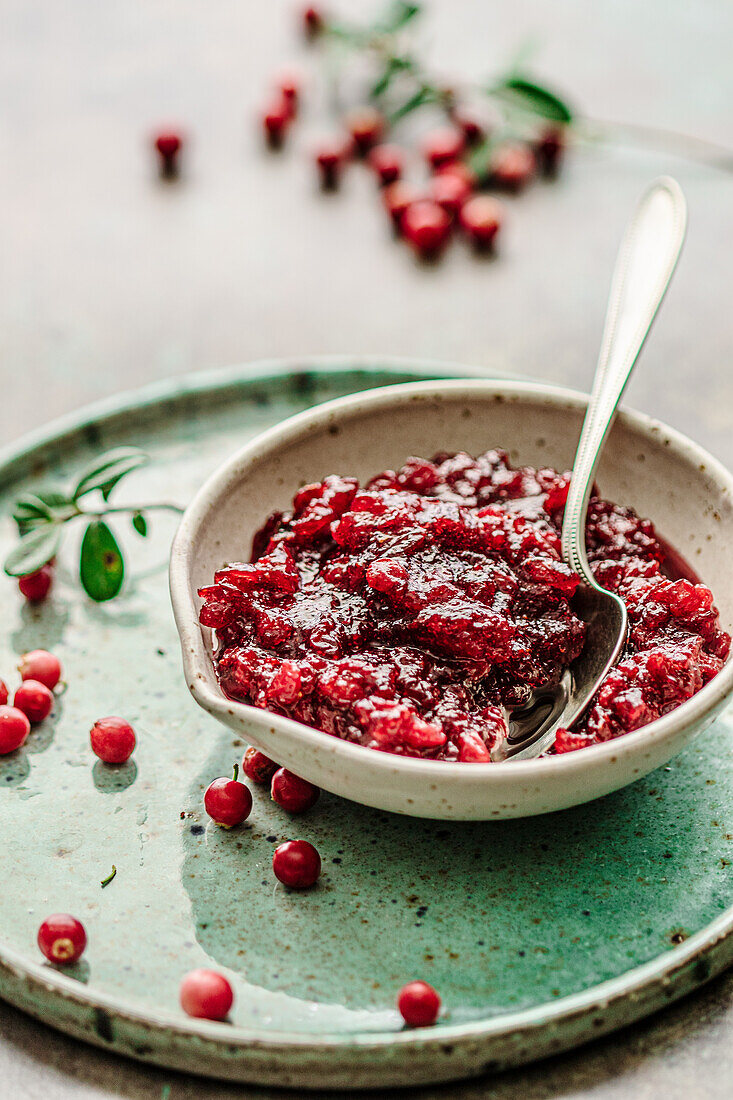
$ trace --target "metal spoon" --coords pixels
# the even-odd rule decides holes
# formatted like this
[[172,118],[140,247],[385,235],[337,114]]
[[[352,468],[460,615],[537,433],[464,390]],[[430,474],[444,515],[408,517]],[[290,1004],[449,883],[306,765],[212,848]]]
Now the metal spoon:
[[492,754],[492,760],[534,759],[553,746],[558,728],[568,728],[584,714],[604,678],[620,656],[626,640],[628,625],[625,605],[617,595],[601,587],[594,578],[585,550],[585,523],[594,474],[620,400],[665,293],[680,254],[686,227],[686,202],[677,181],[663,176],[647,188],[627,229],[614,270],[600,354],[591,395],[578,444],[564,516],[561,545],[563,559],[583,580],[573,600],[573,609],[586,624],[586,640],[583,651],[563,677],[559,686],[536,693],[530,706],[512,712],[508,737]]

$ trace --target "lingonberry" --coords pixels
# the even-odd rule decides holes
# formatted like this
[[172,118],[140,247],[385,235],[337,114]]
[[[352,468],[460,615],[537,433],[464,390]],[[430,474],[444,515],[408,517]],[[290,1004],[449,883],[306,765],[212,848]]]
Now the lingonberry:
[[5,755],[15,751],[24,743],[30,732],[30,723],[28,717],[20,709],[2,704],[0,708],[0,755]]
[[540,136],[535,145],[535,151],[541,173],[546,176],[553,176],[557,173],[565,146],[565,140],[562,128],[558,127],[548,127]]
[[300,82],[298,76],[294,73],[282,73],[278,81],[278,90],[284,102],[288,107],[290,118],[294,118],[297,114],[299,103]]
[[371,149],[381,141],[385,127],[385,121],[383,115],[375,108],[366,106],[350,112],[346,119],[346,125],[354,144],[355,152],[363,157]]
[[4,681],[0,680],[0,706],[6,706],[9,696],[9,692],[7,686]]
[[484,138],[486,131],[485,127],[482,121],[478,116],[466,109],[458,108],[453,112],[452,118],[454,123],[459,129],[463,136],[464,140],[467,145],[475,145]]
[[465,139],[460,130],[448,127],[432,132],[425,137],[422,144],[422,150],[426,160],[431,167],[435,168],[443,164],[459,159],[465,147]]
[[159,169],[162,176],[170,178],[176,176],[179,170],[180,153],[183,145],[182,135],[174,131],[166,131],[158,134],[153,143],[159,157]]
[[406,1024],[411,1027],[420,1027],[429,1026],[435,1023],[438,1017],[441,1005],[440,997],[434,988],[424,981],[417,980],[409,983],[400,990],[397,1000],[397,1007]]
[[16,691],[14,697],[14,707],[23,712],[32,724],[36,724],[45,720],[51,712],[54,702],[54,695],[44,684],[31,679],[24,681]]
[[450,161],[442,165],[439,165],[435,170],[435,175],[448,175],[455,176],[462,180],[465,184],[473,190],[476,186],[478,181],[476,175],[464,161]]
[[210,969],[200,968],[188,973],[182,980],[179,993],[181,1005],[186,1014],[192,1017],[221,1021],[225,1019],[232,1008],[234,997],[232,988],[228,980],[221,974]]
[[320,9],[315,6],[308,6],[303,13],[303,28],[307,38],[315,38],[322,32],[324,25],[324,19]]
[[104,762],[110,764],[121,764],[126,762],[132,754],[136,744],[136,735],[131,725],[121,717],[110,716],[96,720],[90,732],[90,741],[93,752]]
[[68,914],[52,914],[40,925],[37,936],[38,945],[45,958],[58,965],[69,965],[77,962],[85,950],[87,939],[84,927],[79,920]]
[[443,172],[431,177],[428,190],[430,198],[440,206],[452,219],[459,213],[462,207],[472,194],[472,190],[469,184],[457,173]]
[[279,768],[273,775],[271,783],[271,797],[277,804],[290,813],[299,813],[307,811],[316,803],[320,795],[320,789],[306,780],[283,768]]
[[234,777],[230,779],[226,777],[217,778],[207,788],[204,797],[204,805],[207,813],[216,824],[229,828],[241,824],[250,814],[252,807],[252,795],[246,785],[237,780],[238,766],[234,764]]
[[525,187],[536,173],[537,163],[535,155],[528,145],[520,143],[507,143],[498,147],[492,156],[490,168],[490,180],[493,185],[507,190],[516,192]]
[[433,201],[425,199],[410,204],[405,211],[401,221],[401,229],[405,238],[419,256],[425,258],[436,257],[447,244],[450,233],[450,219],[443,208]]
[[254,782],[263,785],[269,784],[274,774],[278,769],[279,765],[273,761],[263,753],[251,745],[245,752],[242,764],[243,773]]
[[493,246],[495,238],[501,226],[503,218],[503,207],[498,201],[490,196],[478,195],[468,200],[461,209],[459,217],[461,228],[477,250],[486,250]]
[[392,221],[394,229],[399,233],[404,214],[408,207],[419,199],[420,195],[416,188],[401,180],[388,185],[383,192],[383,199],[384,205]]
[[281,147],[292,117],[288,101],[281,95],[273,100],[266,108],[262,116],[262,121],[266,139],[269,145],[273,148]]
[[329,141],[325,141],[318,147],[315,153],[315,162],[319,172],[322,187],[328,191],[336,188],[346,160],[346,152],[343,141]]
[[31,651],[22,655],[21,662],[18,668],[22,680],[32,679],[41,683],[51,690],[56,687],[61,677],[62,672],[61,663],[55,655],[45,650],[40,649]]
[[404,165],[403,153],[399,146],[392,144],[383,144],[374,147],[368,155],[368,161],[369,165],[375,173],[381,185],[388,185],[401,178]]
[[319,853],[313,845],[304,840],[291,840],[278,846],[273,855],[273,870],[278,880],[287,886],[296,889],[304,889],[312,886],[318,879],[321,869],[321,861]]
[[39,569],[18,579],[18,585],[21,593],[29,603],[39,603],[46,599],[51,589],[53,582],[53,570],[51,564],[47,563]]

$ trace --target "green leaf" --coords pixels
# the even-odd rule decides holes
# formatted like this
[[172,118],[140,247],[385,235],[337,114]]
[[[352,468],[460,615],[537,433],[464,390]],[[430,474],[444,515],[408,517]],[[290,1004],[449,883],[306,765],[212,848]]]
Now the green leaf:
[[146,517],[140,512],[136,512],[132,518],[132,525],[136,532],[142,537],[146,537],[148,532]]
[[428,86],[423,86],[416,92],[390,115],[389,123],[394,123],[412,112],[427,103],[434,102],[437,97],[436,90]]
[[80,577],[82,585],[90,597],[98,602],[103,602],[112,598],[118,594],[124,578],[124,562],[120,549],[110,528],[102,520],[94,520],[88,524],[82,541],[80,561]]
[[65,495],[55,491],[39,491],[35,493],[25,493],[18,497],[13,507],[12,516],[18,527],[19,533],[23,535],[33,528],[42,524],[54,522],[61,522],[75,514],[76,510]]
[[509,77],[499,85],[489,89],[490,93],[523,111],[550,121],[567,124],[573,121],[573,113],[568,105],[554,93],[536,83],[520,77]]
[[401,73],[413,71],[415,67],[414,61],[409,57],[390,57],[386,63],[382,73],[370,90],[369,95],[370,99],[377,99],[387,91],[395,77]]
[[408,3],[403,0],[397,0],[390,7],[386,15],[376,26],[377,31],[381,33],[394,33],[400,30],[421,12],[420,4]]
[[73,492],[74,501],[86,494],[96,490],[100,491],[107,501],[111,491],[122,477],[149,462],[149,456],[137,448],[131,447],[120,447],[107,452],[98,458],[83,471]]
[[43,525],[35,528],[24,534],[5,560],[4,568],[7,575],[17,577],[32,573],[39,569],[56,555],[60,541],[61,533],[58,527],[49,523],[43,523]]

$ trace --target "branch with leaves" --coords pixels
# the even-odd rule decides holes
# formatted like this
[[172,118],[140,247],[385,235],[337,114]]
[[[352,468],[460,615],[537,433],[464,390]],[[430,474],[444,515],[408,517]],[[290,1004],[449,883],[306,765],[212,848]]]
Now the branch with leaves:
[[110,496],[124,477],[148,464],[149,456],[136,447],[118,447],[99,456],[85,468],[67,493],[54,489],[42,489],[22,494],[14,503],[12,514],[20,538],[5,560],[4,568],[7,575],[20,578],[36,572],[54,560],[60,548],[64,532],[70,523],[82,520],[86,525],[81,545],[79,572],[81,584],[91,598],[101,603],[118,595],[123,582],[125,570],[124,559],[117,540],[106,519],[114,515],[127,515],[134,531],[142,538],[148,537],[148,513],[155,511],[183,512],[181,508],[172,503],[156,503],[116,506],[110,505]]

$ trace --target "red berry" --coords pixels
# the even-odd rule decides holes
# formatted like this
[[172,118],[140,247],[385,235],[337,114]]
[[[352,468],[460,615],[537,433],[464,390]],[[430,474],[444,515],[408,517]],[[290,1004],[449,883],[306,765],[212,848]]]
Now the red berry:
[[472,189],[476,187],[478,181],[476,175],[468,166],[464,161],[452,161],[436,167],[435,172],[436,176],[448,175],[455,176],[463,181]]
[[469,184],[457,173],[441,172],[432,178],[429,185],[429,197],[440,206],[452,218],[458,214],[463,205],[471,195],[472,190]]
[[85,949],[87,941],[86,932],[80,921],[68,914],[55,914],[48,917],[41,925],[38,931],[37,940],[40,950],[49,961],[61,965],[69,965],[78,961]]
[[179,156],[183,143],[181,135],[173,130],[159,133],[153,142],[160,159],[159,165],[161,174],[166,177],[172,177],[177,175],[179,166]]
[[242,770],[252,781],[262,785],[269,784],[274,774],[278,769],[279,765],[251,745],[246,751],[242,763]]
[[[204,796],[204,804],[206,812],[217,824],[228,828],[241,824],[250,814],[252,807],[252,796],[247,786],[234,778],[221,777],[214,780],[208,787]],[[235,765],[235,777],[238,770]]]
[[512,191],[520,191],[536,173],[537,165],[535,155],[529,146],[519,143],[508,143],[497,148],[492,157],[490,175],[492,183],[496,186]]
[[281,145],[292,117],[289,102],[281,95],[271,103],[263,113],[262,120],[267,141],[274,149]]
[[371,107],[363,107],[352,112],[347,116],[346,121],[347,128],[354,142],[355,151],[360,155],[364,155],[381,140],[385,126],[384,118],[379,111]]
[[4,681],[0,680],[0,706],[6,706],[9,696],[9,692],[7,686]]
[[296,75],[292,73],[286,73],[281,76],[278,82],[278,90],[284,102],[288,106],[290,118],[296,117],[299,100],[299,81]]
[[381,144],[372,149],[368,156],[369,165],[376,174],[381,185],[386,185],[400,179],[403,171],[403,154],[399,146],[392,144]]
[[130,724],[120,717],[110,716],[96,721],[90,732],[90,741],[93,752],[104,762],[110,764],[121,764],[126,762],[132,754],[136,744],[136,735]]
[[14,707],[23,712],[32,724],[43,722],[51,712],[54,702],[54,695],[43,683],[27,678],[15,692],[14,701]]
[[38,570],[19,578],[18,585],[21,593],[29,603],[39,603],[46,599],[51,589],[53,581],[53,570],[51,564],[47,563]]
[[480,195],[469,199],[463,206],[459,214],[461,228],[477,249],[487,249],[492,246],[497,233],[501,226],[503,218],[503,208],[499,202],[490,196]]
[[402,988],[398,994],[397,1005],[399,1011],[407,1025],[413,1027],[419,1027],[430,1026],[436,1022],[440,1009],[441,1003],[439,995],[433,987],[426,983],[418,980],[409,983]]
[[303,26],[306,37],[313,38],[320,34],[323,29],[324,21],[321,11],[316,6],[308,6],[303,13]]
[[535,150],[540,170],[544,176],[552,176],[557,173],[565,146],[565,141],[562,127],[548,127],[535,144]]
[[453,120],[455,124],[461,132],[467,145],[473,145],[482,140],[486,132],[485,127],[480,119],[468,110],[458,109],[453,112]]
[[423,153],[429,165],[434,168],[442,164],[459,159],[465,147],[465,139],[461,131],[454,128],[445,128],[433,132],[427,135],[422,144]]
[[271,786],[271,798],[289,813],[301,813],[311,808],[317,801],[320,795],[320,789],[306,780],[301,778],[284,768],[279,768],[272,777]]
[[431,200],[420,200],[408,206],[401,220],[401,227],[404,237],[421,257],[433,257],[439,254],[447,243],[450,233],[450,219],[443,208]]
[[324,189],[335,189],[338,184],[339,178],[346,159],[346,152],[343,142],[335,141],[325,142],[320,145],[315,154],[315,161],[320,174],[321,184]]
[[313,886],[320,874],[321,868],[321,860],[318,852],[314,846],[305,840],[294,840],[285,842],[277,847],[273,855],[273,870],[277,878],[287,886],[296,889],[303,889]]
[[15,751],[24,743],[30,732],[30,723],[25,713],[14,707],[2,704],[0,708],[0,755],[5,755]]
[[225,1019],[231,1009],[234,999],[232,987],[227,979],[216,971],[200,968],[189,972],[181,982],[179,995],[182,1008],[191,1017],[221,1021]]
[[50,652],[38,649],[24,654],[18,667],[22,680],[32,679],[41,683],[51,690],[56,687],[61,677],[62,671],[59,659]]
[[403,217],[406,210],[410,205],[418,200],[420,196],[418,191],[411,185],[402,181],[397,181],[385,188],[383,192],[383,201],[386,209],[392,220],[395,230],[400,231]]

